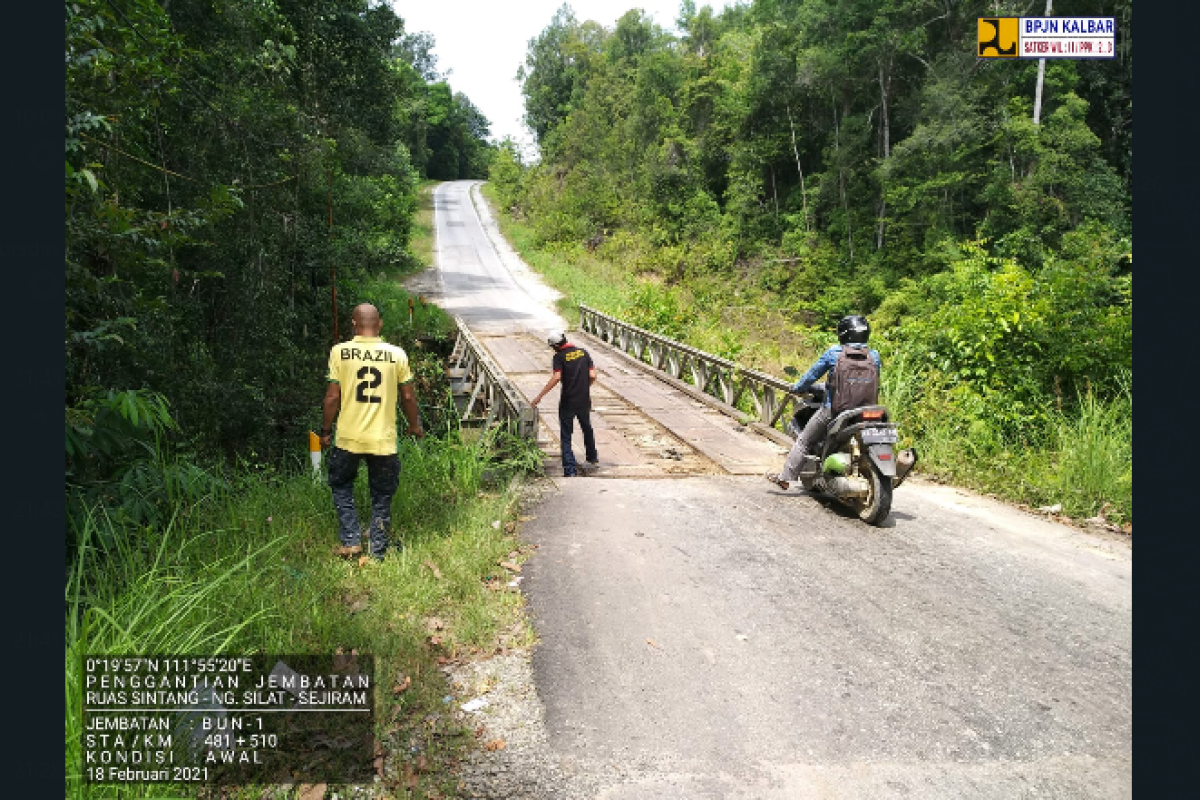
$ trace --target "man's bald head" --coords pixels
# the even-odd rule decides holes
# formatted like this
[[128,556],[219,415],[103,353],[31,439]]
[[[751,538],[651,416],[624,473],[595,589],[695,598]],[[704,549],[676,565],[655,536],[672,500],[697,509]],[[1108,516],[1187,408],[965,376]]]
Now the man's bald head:
[[372,337],[379,335],[381,328],[381,317],[376,307],[368,303],[363,303],[354,308],[352,314],[352,321],[356,335]]

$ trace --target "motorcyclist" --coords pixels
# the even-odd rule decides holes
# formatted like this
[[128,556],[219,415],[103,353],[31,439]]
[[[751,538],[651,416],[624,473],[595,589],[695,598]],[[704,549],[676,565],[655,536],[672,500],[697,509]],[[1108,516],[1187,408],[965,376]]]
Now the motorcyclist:
[[[789,389],[793,393],[801,394],[809,390],[812,384],[832,370],[844,348],[866,348],[871,326],[863,316],[849,315],[840,320],[837,327],[839,343],[828,348],[806,373]],[[778,474],[768,473],[763,477],[786,491],[797,477],[808,451],[823,439],[830,421],[831,393],[827,391],[821,408],[811,417],[789,452],[782,471]],[[881,371],[881,360],[877,350],[869,349],[869,356]]]

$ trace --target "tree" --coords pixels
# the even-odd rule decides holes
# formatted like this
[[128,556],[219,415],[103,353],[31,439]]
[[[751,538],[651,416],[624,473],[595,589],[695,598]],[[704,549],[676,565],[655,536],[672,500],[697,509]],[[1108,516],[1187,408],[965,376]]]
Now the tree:
[[598,55],[598,26],[578,23],[569,5],[565,4],[558,9],[547,28],[529,42],[525,64],[518,69],[517,77],[522,83],[522,92],[525,97],[525,119],[540,143],[551,129],[564,120],[573,106],[582,99],[593,61]]

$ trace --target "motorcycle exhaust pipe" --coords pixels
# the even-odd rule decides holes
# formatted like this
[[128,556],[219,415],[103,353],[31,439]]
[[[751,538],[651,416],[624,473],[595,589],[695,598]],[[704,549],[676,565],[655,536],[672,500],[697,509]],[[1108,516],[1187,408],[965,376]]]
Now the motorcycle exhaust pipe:
[[839,499],[865,497],[869,495],[870,490],[868,482],[864,478],[854,477],[822,478],[823,487],[819,487],[827,493]]
[[896,455],[896,476],[893,482],[893,488],[898,487],[913,468],[918,460],[918,454],[915,448],[910,448],[905,450],[899,451]]

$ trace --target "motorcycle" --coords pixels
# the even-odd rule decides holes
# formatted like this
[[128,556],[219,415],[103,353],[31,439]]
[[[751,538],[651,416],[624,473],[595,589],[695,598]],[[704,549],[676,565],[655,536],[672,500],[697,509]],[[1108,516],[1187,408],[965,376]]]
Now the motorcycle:
[[[864,521],[875,526],[883,525],[890,512],[893,490],[901,485],[917,461],[917,451],[911,448],[894,453],[893,446],[898,440],[898,426],[889,420],[887,408],[881,405],[871,405],[843,412],[830,421],[824,439],[816,444],[818,455],[806,454],[797,478],[804,488],[848,506]],[[810,419],[824,404],[826,390],[824,384],[814,384],[806,393],[800,393],[801,403],[787,425],[787,433],[796,440]]]

